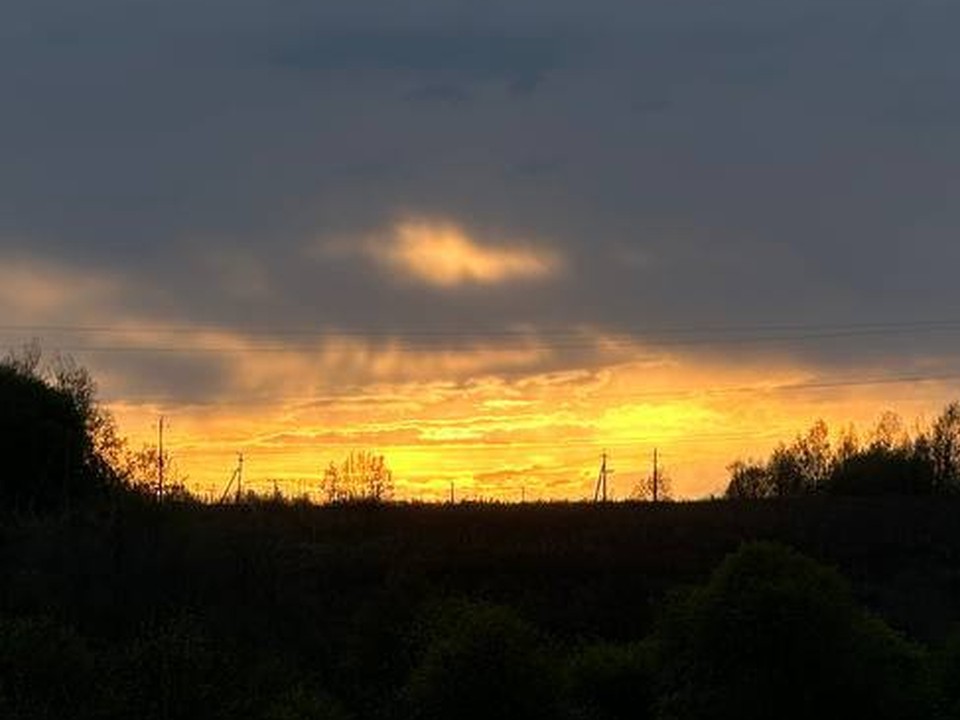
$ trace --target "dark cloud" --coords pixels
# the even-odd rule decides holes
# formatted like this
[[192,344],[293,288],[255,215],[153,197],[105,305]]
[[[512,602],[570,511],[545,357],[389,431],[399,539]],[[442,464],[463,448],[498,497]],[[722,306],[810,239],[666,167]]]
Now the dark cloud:
[[[343,328],[378,331],[455,328],[479,332],[521,321],[541,328],[591,323],[662,341],[668,328],[859,323],[951,317],[955,303],[956,234],[960,213],[952,194],[960,174],[958,7],[942,1],[761,2],[756,0],[625,3],[407,3],[386,9],[380,3],[150,2],[15,0],[0,10],[0,250],[122,277],[134,291],[114,312],[176,323],[217,323],[228,327]],[[447,219],[480,240],[540,242],[563,256],[572,270],[551,281],[449,291],[397,281],[359,255],[319,258],[310,251],[322,242],[358,243],[388,233],[398,217]],[[820,363],[954,351],[957,343],[946,337],[914,343],[804,343],[789,350]]]
[[271,56],[280,65],[306,71],[324,70],[357,73],[366,71],[405,72],[443,75],[468,81],[498,80],[513,84],[523,84],[563,65],[577,49],[572,38],[518,34],[509,28],[498,33],[451,29],[444,31],[398,31],[394,29],[360,33],[323,32],[287,42]]
[[430,102],[442,104],[457,105],[469,99],[469,93],[464,87],[451,83],[428,83],[417,87],[407,93],[406,97],[412,101],[419,102]]

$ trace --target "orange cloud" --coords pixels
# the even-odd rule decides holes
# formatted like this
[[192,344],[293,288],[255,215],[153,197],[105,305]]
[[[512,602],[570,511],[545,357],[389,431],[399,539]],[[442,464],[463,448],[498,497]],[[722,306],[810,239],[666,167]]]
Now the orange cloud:
[[452,224],[417,220],[400,223],[395,229],[394,234],[387,246],[370,247],[374,258],[405,275],[433,286],[447,288],[468,284],[491,285],[510,281],[538,279],[554,275],[561,267],[556,253],[528,247],[508,247],[484,245],[472,238],[461,228]]

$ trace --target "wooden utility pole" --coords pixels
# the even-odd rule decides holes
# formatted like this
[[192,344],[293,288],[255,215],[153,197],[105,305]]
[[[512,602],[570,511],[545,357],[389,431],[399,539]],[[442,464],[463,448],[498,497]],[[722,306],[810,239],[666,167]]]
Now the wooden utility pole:
[[608,454],[604,451],[601,458],[601,464],[595,489],[594,500],[596,503],[598,501],[607,502],[607,483],[608,475],[612,474],[613,470],[609,469],[607,464]]
[[451,481],[449,491],[449,501],[452,506],[455,502],[455,485],[453,481]]
[[158,457],[157,461],[158,465],[158,501],[163,502],[164,486],[164,453],[163,444],[164,418],[161,414],[159,419],[158,428]]
[[658,449],[655,448],[653,455],[653,477],[652,498],[655,504],[659,498],[659,483],[658,460]]
[[235,500],[236,504],[241,501],[242,489],[243,453],[238,453],[238,465],[234,470],[220,499],[220,503],[224,503],[229,496],[231,490],[236,481]]
[[238,453],[237,479],[236,502],[240,503],[242,499],[242,479],[244,458],[242,453]]

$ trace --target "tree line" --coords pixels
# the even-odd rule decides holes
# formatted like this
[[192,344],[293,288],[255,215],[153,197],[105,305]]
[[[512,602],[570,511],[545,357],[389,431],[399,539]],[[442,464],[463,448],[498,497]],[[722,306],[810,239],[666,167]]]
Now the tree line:
[[890,412],[884,413],[866,439],[862,440],[853,426],[846,427],[832,443],[828,424],[819,419],[804,433],[798,434],[791,443],[779,443],[766,460],[739,460],[728,466],[729,480],[725,493],[727,499],[795,497],[818,494],[835,495],[932,495],[960,493],[960,402],[949,403],[930,425],[911,433],[897,414]]
[[[90,372],[68,356],[57,355],[45,358],[37,342],[0,358],[0,454],[4,459],[0,480],[0,511],[14,513],[43,513],[60,511],[120,494],[156,499],[159,493],[158,470],[163,452],[164,479],[163,500],[199,501],[186,487],[187,479],[168,450],[161,451],[154,443],[133,449],[119,432],[112,414],[97,400],[97,385]],[[383,502],[393,498],[394,477],[383,455],[365,451],[351,452],[341,463],[331,462],[321,473],[319,489],[326,503]],[[244,499],[258,499],[248,492]]]

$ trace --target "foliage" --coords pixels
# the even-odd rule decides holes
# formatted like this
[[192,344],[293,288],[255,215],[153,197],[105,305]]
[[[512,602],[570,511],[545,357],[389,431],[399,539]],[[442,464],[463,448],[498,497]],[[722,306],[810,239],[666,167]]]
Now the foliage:
[[558,679],[533,629],[507,608],[478,603],[456,602],[442,609],[427,631],[428,639],[423,655],[413,670],[407,689],[407,699],[413,718],[442,719],[455,717],[467,720],[496,717],[523,720],[527,718],[551,718],[557,715]]
[[200,623],[192,618],[182,617],[144,628],[133,642],[122,650],[114,669],[123,697],[122,707],[130,714],[143,718],[167,718],[228,717],[229,697],[238,692],[239,688],[229,688],[235,670],[226,653],[209,637]]
[[62,379],[56,383],[44,377],[38,368],[39,357],[33,353],[20,357],[13,355],[0,363],[0,454],[6,461],[0,474],[0,508],[9,511],[46,512],[86,500],[110,486],[113,480],[98,452],[97,413],[90,409],[88,376]]
[[350,717],[338,702],[325,693],[315,691],[301,684],[292,688],[278,698],[266,711],[264,720],[346,720]]
[[573,704],[581,716],[598,720],[636,719],[650,716],[657,692],[657,669],[653,646],[648,642],[619,643],[595,642],[578,649],[569,662],[568,674],[569,693]]
[[943,717],[953,719],[960,718],[960,627],[954,627],[936,650],[934,661],[935,680],[940,692],[939,700]]
[[96,676],[93,655],[84,640],[71,630],[60,626],[46,618],[0,618],[0,711],[4,711],[3,716],[11,718],[61,718],[65,708],[90,707],[95,703],[89,702],[90,690],[95,687]]
[[[361,718],[396,720],[429,717],[555,717],[570,720],[659,717],[757,717],[759,699],[780,703],[766,717],[798,717],[801,707],[826,717],[957,717],[959,642],[947,642],[928,664],[923,652],[862,610],[839,575],[781,546],[759,554],[752,545],[724,562],[743,537],[775,537],[842,568],[867,606],[926,642],[937,643],[956,616],[960,497],[922,497],[839,500],[821,495],[769,503],[573,504],[486,505],[344,504],[320,507],[276,501],[210,506],[152,501],[133,495],[81,514],[0,518],[0,618],[0,628],[32,627],[17,643],[0,644],[0,718],[99,718],[249,717],[270,720]],[[672,600],[677,585],[707,583]],[[931,707],[928,684],[939,688],[940,708]],[[828,694],[839,685],[843,694],[825,711]],[[659,607],[666,608],[658,626],[652,621]]]
[[960,491],[960,404],[954,403],[947,406],[928,431],[920,431],[912,439],[895,413],[887,412],[881,416],[867,444],[860,444],[854,428],[849,428],[841,434],[835,447],[831,447],[828,428],[822,420],[817,421],[804,435],[798,435],[791,444],[779,444],[766,462],[752,461],[737,461],[728,466],[729,478],[725,496],[732,499],[750,498],[791,497],[815,494],[848,495],[915,494],[943,494]]
[[933,483],[934,489],[941,491],[956,490],[960,480],[960,402],[953,402],[947,406],[941,414],[934,422],[929,434],[929,458],[932,465]]
[[394,486],[392,472],[387,465],[384,456],[365,451],[351,452],[340,464],[331,462],[324,472],[321,489],[326,502],[370,501],[379,502],[388,500],[392,497]]
[[775,497],[778,492],[772,478],[772,474],[765,465],[756,461],[743,461],[737,460],[727,468],[730,475],[730,480],[726,492],[726,497],[733,499],[755,499]]
[[923,454],[908,447],[887,448],[880,445],[874,445],[836,463],[831,478],[829,493],[840,495],[900,494],[928,494],[934,490],[932,467]]
[[835,572],[781,546],[768,543],[747,544],[721,564],[706,585],[673,602],[657,633],[664,667],[664,693],[660,708],[660,718],[736,718],[740,719],[833,717],[924,718],[931,716],[931,696],[925,683],[924,654],[857,606],[844,580]]
[[[127,451],[118,461],[119,471],[128,487],[146,496],[157,497],[159,492],[158,475],[160,453],[157,444],[144,444],[139,451]],[[164,484],[163,495],[165,500],[193,499],[186,486],[188,478],[180,469],[175,459],[168,449],[163,450]]]
[[645,501],[668,501],[673,499],[673,483],[670,474],[660,467],[655,475],[652,473],[640,479],[635,485],[631,493],[631,499]]

